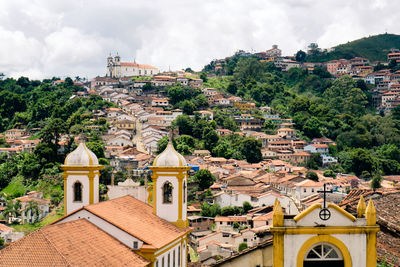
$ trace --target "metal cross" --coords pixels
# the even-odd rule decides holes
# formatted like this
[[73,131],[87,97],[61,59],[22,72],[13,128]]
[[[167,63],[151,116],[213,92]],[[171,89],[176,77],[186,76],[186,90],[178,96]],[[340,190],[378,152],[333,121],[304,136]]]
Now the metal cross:
[[326,184],[324,184],[324,190],[320,191],[322,190],[316,191],[319,193],[323,193],[324,195],[324,200],[323,207],[325,210],[326,206],[326,193],[333,193],[333,192],[332,188],[331,190],[326,190]]
[[323,193],[324,195],[324,199],[323,208],[320,210],[319,215],[320,219],[325,221],[329,219],[331,215],[330,211],[326,208],[326,193],[331,193],[334,191],[332,190],[326,190],[326,184],[324,184],[324,190],[322,191],[316,191],[319,193]]

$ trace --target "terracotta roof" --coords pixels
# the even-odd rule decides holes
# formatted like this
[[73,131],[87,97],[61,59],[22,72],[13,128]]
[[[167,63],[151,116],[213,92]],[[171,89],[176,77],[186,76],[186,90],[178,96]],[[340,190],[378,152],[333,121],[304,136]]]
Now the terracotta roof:
[[229,222],[246,222],[247,220],[248,219],[244,216],[229,216],[225,217],[221,216],[217,216],[216,218],[215,216],[215,222],[224,222],[222,221]]
[[0,266],[89,266],[147,266],[149,262],[133,252],[127,247],[86,220],[82,219],[79,220],[47,226],[17,241],[0,251]]
[[14,229],[5,225],[0,223],[0,232],[9,231],[13,231]]
[[90,205],[83,208],[103,219],[144,242],[157,248],[160,248],[176,239],[190,230],[181,229],[167,221],[153,214],[153,207],[145,203],[130,196],[125,196],[119,198]]

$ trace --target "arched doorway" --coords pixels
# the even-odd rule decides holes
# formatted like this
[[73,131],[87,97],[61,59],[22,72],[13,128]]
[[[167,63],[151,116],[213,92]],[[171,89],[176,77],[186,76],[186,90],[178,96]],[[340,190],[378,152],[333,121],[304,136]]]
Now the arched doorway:
[[305,255],[303,263],[303,267],[316,267],[320,266],[327,267],[344,267],[344,261],[343,256],[339,249],[335,246],[329,243],[318,243],[314,245],[309,249]]

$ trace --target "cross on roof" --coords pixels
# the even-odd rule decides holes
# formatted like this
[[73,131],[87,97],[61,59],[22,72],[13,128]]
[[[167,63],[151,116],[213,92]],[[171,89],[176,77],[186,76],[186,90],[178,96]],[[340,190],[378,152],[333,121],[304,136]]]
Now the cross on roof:
[[316,191],[319,193],[323,193],[324,195],[324,197],[323,208],[326,209],[326,193],[331,193],[333,192],[332,188],[331,190],[326,190],[326,184],[324,184],[324,190],[320,191],[322,190]]

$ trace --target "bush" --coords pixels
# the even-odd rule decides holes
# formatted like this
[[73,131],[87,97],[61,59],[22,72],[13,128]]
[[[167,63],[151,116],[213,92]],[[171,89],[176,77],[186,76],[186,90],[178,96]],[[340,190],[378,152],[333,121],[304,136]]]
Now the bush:
[[246,243],[242,242],[244,243],[240,243],[238,247],[239,252],[243,251],[243,250],[248,248],[248,247],[247,243]]
[[336,175],[334,171],[332,170],[327,170],[325,171],[324,171],[323,175],[326,177],[331,177],[336,178]]
[[315,172],[311,171],[307,171],[306,176],[306,178],[314,181],[318,182],[319,179],[317,174]]

